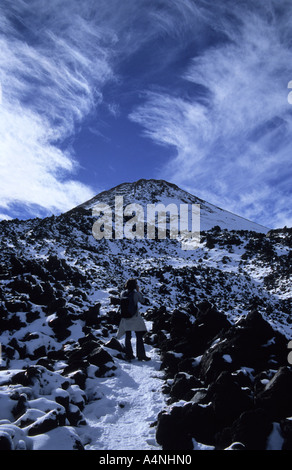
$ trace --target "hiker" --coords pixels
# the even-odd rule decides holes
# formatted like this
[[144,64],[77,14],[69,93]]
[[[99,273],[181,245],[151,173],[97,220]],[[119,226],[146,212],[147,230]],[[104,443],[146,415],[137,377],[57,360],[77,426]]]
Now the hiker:
[[119,326],[117,337],[118,339],[125,335],[125,342],[126,358],[130,360],[134,358],[131,341],[132,331],[134,331],[136,335],[136,353],[138,360],[148,361],[151,358],[146,356],[143,337],[147,330],[145,323],[138,310],[138,302],[144,304],[146,300],[139,290],[139,287],[136,279],[129,279],[125,285],[125,289],[121,293],[120,299],[122,304],[122,299],[130,294],[132,299],[133,309],[132,316],[128,318],[122,317]]

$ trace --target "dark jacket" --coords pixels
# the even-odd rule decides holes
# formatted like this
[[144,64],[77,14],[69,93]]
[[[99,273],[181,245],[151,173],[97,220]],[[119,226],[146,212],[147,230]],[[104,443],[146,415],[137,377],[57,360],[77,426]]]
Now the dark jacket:
[[[143,295],[135,290],[134,293],[134,301],[136,305],[137,311],[135,315],[133,317],[129,318],[122,318],[120,322],[118,331],[117,336],[118,339],[122,337],[125,333],[127,331],[147,331],[146,325],[144,321],[139,312],[138,303],[145,303],[145,299]],[[124,290],[121,294],[121,296],[122,296],[125,291]]]

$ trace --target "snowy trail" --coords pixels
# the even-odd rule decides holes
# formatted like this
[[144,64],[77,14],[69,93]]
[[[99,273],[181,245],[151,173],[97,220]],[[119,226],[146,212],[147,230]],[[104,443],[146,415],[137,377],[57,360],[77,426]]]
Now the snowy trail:
[[155,439],[155,427],[149,426],[157,420],[157,415],[165,406],[165,395],[161,392],[163,373],[159,371],[160,364],[158,354],[146,345],[146,349],[152,360],[148,362],[141,362],[134,359],[131,363],[115,359],[118,366],[114,376],[96,379],[94,386],[95,399],[88,404],[83,411],[87,424],[82,432],[86,450],[148,450],[160,448]]

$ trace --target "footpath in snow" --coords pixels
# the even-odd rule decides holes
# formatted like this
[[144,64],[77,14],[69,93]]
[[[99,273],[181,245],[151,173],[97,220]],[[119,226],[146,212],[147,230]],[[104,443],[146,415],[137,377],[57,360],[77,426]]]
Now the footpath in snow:
[[[117,366],[114,376],[91,380],[91,390],[92,400],[86,406],[83,412],[87,424],[78,433],[82,439],[86,450],[159,450],[160,446],[156,443],[155,434],[155,427],[151,426],[157,419],[157,415],[165,406],[165,396],[162,392],[163,380],[163,372],[159,372],[160,364],[159,357],[156,351],[149,346],[145,345],[147,353],[152,359],[148,362],[142,362],[135,359],[130,362],[115,359]],[[133,337],[133,350],[135,350],[135,341]]]

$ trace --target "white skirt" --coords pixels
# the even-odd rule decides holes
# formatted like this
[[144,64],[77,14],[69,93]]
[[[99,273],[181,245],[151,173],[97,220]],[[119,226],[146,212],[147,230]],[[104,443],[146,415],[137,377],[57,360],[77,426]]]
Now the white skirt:
[[119,339],[124,335],[126,331],[147,331],[146,325],[143,319],[139,313],[130,318],[122,318],[120,322],[117,334],[117,339]]

